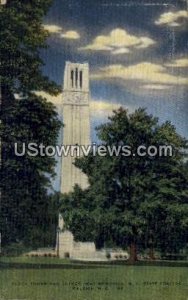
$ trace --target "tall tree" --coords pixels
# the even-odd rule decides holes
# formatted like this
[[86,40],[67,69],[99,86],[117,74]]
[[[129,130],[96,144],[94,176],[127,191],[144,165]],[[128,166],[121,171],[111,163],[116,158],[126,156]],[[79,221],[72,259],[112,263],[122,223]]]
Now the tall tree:
[[[23,157],[15,157],[14,148],[14,143],[27,143],[34,142],[38,144],[53,145],[56,143],[58,132],[61,125],[54,106],[41,97],[37,96],[34,91],[41,90],[48,92],[55,95],[60,91],[56,84],[50,81],[43,75],[42,70],[43,62],[40,57],[40,50],[46,46],[46,40],[48,36],[48,32],[44,30],[43,23],[43,19],[49,8],[52,0],[34,0],[28,1],[12,0],[7,2],[6,6],[0,7],[0,63],[1,99],[2,100],[1,113],[2,160],[1,173],[1,188],[2,192],[1,207],[1,228],[4,244],[17,240],[23,240],[32,243],[35,234],[39,241],[44,225],[45,213],[50,206],[47,189],[50,183],[50,178],[54,173],[55,159],[47,157],[30,157],[27,155]],[[19,100],[15,100],[15,94],[19,95]]]
[[[73,231],[77,238],[83,239],[87,236],[83,231],[78,229],[85,225],[87,233],[90,229],[91,236],[96,242],[99,247],[109,242],[118,246],[130,248],[131,260],[135,261],[137,257],[136,252],[137,247],[145,248],[157,246],[161,247],[160,241],[165,230],[161,228],[159,222],[161,219],[163,227],[168,225],[168,236],[172,227],[170,221],[173,218],[177,220],[180,212],[183,210],[187,200],[187,181],[182,173],[181,166],[184,155],[181,150],[187,147],[187,143],[185,139],[178,135],[175,128],[168,122],[159,126],[158,119],[146,113],[144,109],[139,109],[129,115],[127,111],[121,108],[109,118],[109,122],[97,128],[98,136],[105,147],[121,147],[118,155],[109,155],[108,150],[106,155],[102,156],[98,155],[94,156],[91,154],[87,157],[77,160],[76,164],[89,178],[90,187],[86,191],[82,191],[83,196],[83,200],[79,201],[82,197],[77,197],[77,191],[63,197],[62,206],[65,216],[65,220],[70,229]],[[154,145],[158,150],[160,145],[171,145],[175,151],[175,155],[171,156],[152,156],[147,155],[141,156],[137,155],[137,150],[140,145],[145,146],[146,150],[150,145]],[[177,232],[181,231],[185,232],[185,222],[173,222],[173,226],[177,226]],[[127,151],[126,144],[131,148],[132,155]],[[170,235],[168,240],[173,237]],[[185,239],[181,246],[185,243]]]

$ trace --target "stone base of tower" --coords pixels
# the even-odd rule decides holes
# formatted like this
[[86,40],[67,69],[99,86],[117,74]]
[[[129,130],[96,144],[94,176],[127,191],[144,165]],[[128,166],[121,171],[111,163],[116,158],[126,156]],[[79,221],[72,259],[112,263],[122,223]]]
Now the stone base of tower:
[[73,235],[70,231],[66,230],[59,233],[58,241],[56,246],[56,252],[58,252],[60,258],[69,258],[73,260],[100,261],[107,261],[106,255],[106,251],[97,251],[94,242],[76,242]]

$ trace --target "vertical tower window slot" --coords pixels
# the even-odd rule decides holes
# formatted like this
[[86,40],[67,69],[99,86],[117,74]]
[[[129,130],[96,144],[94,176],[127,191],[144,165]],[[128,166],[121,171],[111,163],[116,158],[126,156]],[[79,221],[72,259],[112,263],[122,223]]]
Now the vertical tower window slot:
[[75,74],[76,88],[78,87],[78,68],[76,68]]
[[71,70],[71,83],[72,89],[74,86],[74,72],[75,71]]
[[83,82],[83,73],[84,72],[80,71],[80,87],[82,90]]

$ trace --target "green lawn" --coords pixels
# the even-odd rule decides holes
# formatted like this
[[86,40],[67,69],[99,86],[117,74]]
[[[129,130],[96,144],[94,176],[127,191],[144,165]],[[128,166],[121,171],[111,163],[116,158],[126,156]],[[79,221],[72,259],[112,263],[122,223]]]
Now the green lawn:
[[[66,266],[62,269],[56,268],[39,269],[25,268],[21,269],[11,268],[4,268],[0,270],[0,300],[20,299],[37,300],[107,300],[182,300],[188,300],[188,272],[186,267],[168,267],[146,266],[112,266],[108,265],[97,267],[89,265],[85,265],[81,267],[74,268],[73,262],[68,268]],[[9,259],[1,258],[0,261],[7,262],[14,262],[31,263],[35,266],[39,259],[41,264],[45,262],[48,263],[52,261],[56,264],[62,262],[61,260],[45,258],[43,259],[17,258]],[[64,264],[68,262],[63,261]]]
[[25,256],[13,257],[7,257],[3,256],[5,257],[0,257],[0,263],[4,263],[9,264],[13,263],[28,264],[48,264],[61,264],[70,263],[70,260],[66,259],[60,259],[56,257],[50,258],[52,257],[29,257]]

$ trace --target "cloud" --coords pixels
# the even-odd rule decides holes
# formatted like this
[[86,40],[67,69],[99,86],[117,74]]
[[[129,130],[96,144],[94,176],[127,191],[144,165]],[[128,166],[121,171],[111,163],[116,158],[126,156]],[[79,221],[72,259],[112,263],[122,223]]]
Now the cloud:
[[177,67],[181,68],[188,67],[188,58],[184,58],[180,59],[177,59],[170,63],[165,64],[165,66],[170,67]]
[[62,27],[58,26],[59,25],[49,24],[44,24],[43,26],[45,30],[47,30],[49,33],[54,34],[58,34],[62,33],[62,29],[63,31]]
[[78,39],[80,38],[80,34],[76,31],[72,30],[70,30],[63,32],[63,28],[57,25],[53,24],[44,24],[43,26],[45,30],[47,30],[49,33],[58,35],[59,38],[69,39],[69,40],[71,39],[76,40],[74,39]]
[[96,119],[100,120],[100,123],[103,119],[103,121],[113,114],[113,111],[119,109],[121,106],[129,111],[129,113],[133,113],[137,107],[133,105],[124,105],[120,103],[113,101],[115,102],[109,102],[109,100],[103,99],[92,99],[90,103],[90,111],[91,117]]
[[111,103],[100,99],[98,100],[91,100],[90,106],[90,110],[92,115],[101,116],[107,116],[111,114],[112,114],[113,110],[119,109],[118,108],[123,105],[116,103]]
[[59,36],[66,39],[80,39],[80,34],[78,32],[74,31],[68,31],[64,33]]
[[142,49],[147,48],[155,43],[153,40],[147,37],[142,37],[141,36],[139,45],[135,46],[137,49]]
[[119,48],[111,52],[113,55],[121,54],[125,54],[130,53],[130,50],[127,48]]
[[100,35],[95,38],[92,43],[87,45],[83,47],[80,47],[79,50],[86,51],[86,50],[95,51],[108,51],[112,53],[110,54],[117,54],[115,55],[128,53],[133,49],[143,49],[155,44],[155,41],[147,37],[141,37],[129,34],[127,31],[119,28],[117,28],[113,30],[107,35]]
[[124,82],[131,81],[134,83],[136,82],[142,84],[155,84],[164,85],[162,84],[169,85],[188,85],[188,79],[180,76],[171,75],[163,65],[156,64],[149,62],[143,62],[134,65],[126,66],[120,64],[118,65],[110,65],[106,67],[100,68],[98,72],[92,74],[91,78],[94,80],[99,80],[103,79],[110,80],[114,79],[120,80]]
[[179,10],[181,11],[173,12],[169,12],[161,14],[158,20],[155,21],[155,24],[158,25],[166,25],[172,27],[178,27],[182,25],[182,19],[188,19],[188,11],[184,10]]
[[148,85],[143,85],[142,88],[148,90],[155,90],[160,91],[169,89],[171,86],[170,85],[166,85],[154,84],[146,84]]
[[55,105],[57,105],[61,104],[62,100],[62,95],[61,93],[56,96],[53,96],[43,91],[38,91],[34,92],[37,93],[35,94],[44,98],[48,101],[51,102]]

